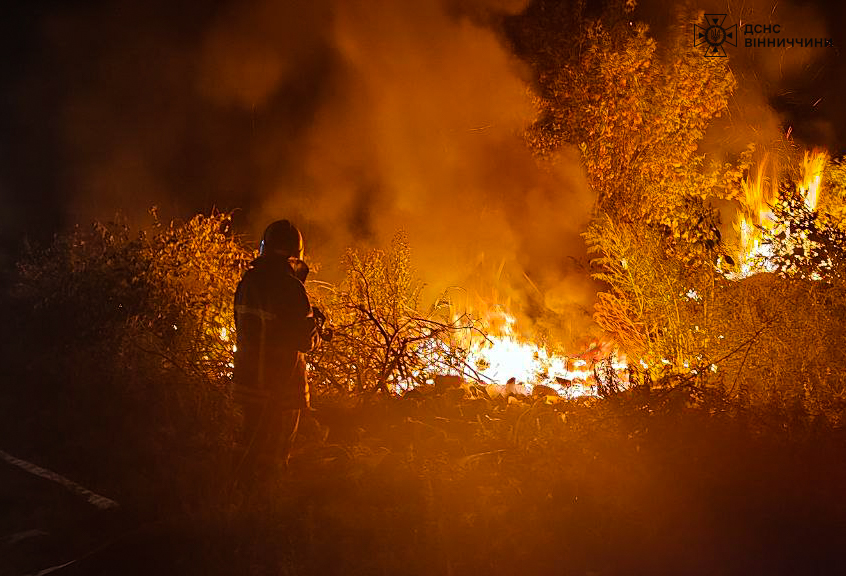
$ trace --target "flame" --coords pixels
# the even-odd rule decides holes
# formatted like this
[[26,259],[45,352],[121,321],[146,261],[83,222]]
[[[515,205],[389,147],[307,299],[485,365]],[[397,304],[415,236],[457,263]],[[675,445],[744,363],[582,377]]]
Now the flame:
[[[739,271],[732,276],[739,278],[747,277],[758,272],[772,271],[773,267],[770,263],[772,255],[770,247],[762,242],[765,231],[772,231],[778,224],[772,210],[772,205],[776,198],[777,170],[773,169],[774,178],[767,178],[765,174],[769,158],[765,155],[756,172],[741,182],[742,192],[741,207],[735,227],[739,235],[738,258]],[[829,156],[823,151],[816,150],[810,153],[806,151],[801,166],[801,181],[797,183],[797,188],[809,210],[817,210],[822,174]]]
[[[568,356],[518,334],[516,318],[502,305],[491,305],[484,314],[476,314],[481,332],[470,331],[455,343],[466,351],[464,367],[440,376],[456,376],[465,383],[475,382],[484,386],[490,395],[531,394],[539,384],[553,390],[556,395],[567,398],[594,396],[598,394],[594,367],[601,363],[605,371],[609,361],[617,385],[626,387],[628,383],[628,365],[624,356],[619,356],[610,343],[593,342],[587,350],[576,356]],[[433,358],[452,355],[450,344],[434,337],[420,342],[423,351]],[[411,373],[412,378],[389,381],[389,387],[400,394],[419,386],[422,374],[416,371]],[[427,384],[436,383],[427,371]]]
[[[464,374],[468,377],[490,382],[489,389],[499,393],[531,393],[535,386],[544,385],[556,391],[560,396],[573,397],[596,394],[592,363],[583,357],[601,351],[611,353],[610,346],[599,346],[580,356],[569,356],[558,353],[543,345],[535,343],[521,337],[515,329],[516,319],[501,306],[493,306],[485,315],[484,321],[488,333],[487,338],[471,343],[467,362],[475,369],[473,374]],[[615,361],[613,365],[617,372],[626,368],[625,359]],[[599,358],[598,354],[593,354],[592,360]]]
[[[578,355],[570,356],[521,336],[516,328],[517,320],[503,305],[491,305],[481,315],[481,324],[486,337],[472,339],[463,343],[468,351],[467,360],[468,368],[460,376],[467,381],[479,381],[488,385],[488,390],[501,394],[514,393],[530,394],[536,386],[542,385],[550,388],[562,397],[595,396],[598,392],[593,368],[601,359],[609,359],[612,371],[623,385],[627,384],[627,363],[625,357],[619,357],[609,343],[599,344]],[[755,172],[742,181],[741,209],[735,226],[739,234],[739,271],[732,276],[742,278],[758,272],[772,269],[770,246],[762,242],[765,233],[776,229],[780,224],[776,219],[772,207],[777,197],[778,170],[776,165],[770,166],[766,155]],[[824,151],[805,152],[801,167],[801,181],[797,183],[797,189],[809,210],[815,210],[818,204],[822,174],[828,158]],[[433,341],[425,345],[432,353],[445,352],[443,343]],[[700,296],[691,289],[686,295],[695,301]],[[648,364],[641,359],[638,364],[648,370]],[[716,373],[718,367],[712,363],[708,368]],[[396,382],[397,388],[405,390],[406,386]],[[671,364],[670,360],[662,359],[662,364]],[[771,176],[767,175],[768,168],[772,169]],[[686,361],[683,368],[691,368]]]
[[768,247],[762,244],[763,230],[771,230],[776,222],[771,207],[775,195],[771,180],[765,176],[769,155],[765,155],[755,174],[748,177],[741,182],[742,193],[741,208],[735,228],[739,235],[738,263],[740,271],[738,275],[744,277],[753,274],[762,262],[767,262],[771,256]]
[[806,207],[812,211],[816,210],[818,201],[819,190],[822,179],[822,174],[828,159],[827,153],[820,151],[815,151],[809,154],[806,150],[804,157],[802,167],[803,178],[798,187],[804,199]]

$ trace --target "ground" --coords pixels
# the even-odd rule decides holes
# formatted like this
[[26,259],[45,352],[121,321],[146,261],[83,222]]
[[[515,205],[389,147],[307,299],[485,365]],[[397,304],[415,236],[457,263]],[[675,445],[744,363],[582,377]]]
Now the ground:
[[[273,478],[249,492],[236,488],[209,495],[205,503],[156,509],[155,503],[132,501],[132,494],[151,494],[135,486],[91,486],[103,495],[122,495],[119,510],[98,510],[63,487],[1,463],[2,530],[0,575],[25,575],[74,560],[56,574],[464,574],[834,574],[846,571],[841,545],[846,535],[846,434],[826,420],[780,406],[743,407],[708,398],[696,401],[688,391],[648,391],[601,399],[551,403],[546,399],[475,399],[465,391],[429,392],[403,399],[375,397],[355,403],[319,402],[314,420],[305,425],[288,475]],[[51,466],[46,456],[37,464]]]

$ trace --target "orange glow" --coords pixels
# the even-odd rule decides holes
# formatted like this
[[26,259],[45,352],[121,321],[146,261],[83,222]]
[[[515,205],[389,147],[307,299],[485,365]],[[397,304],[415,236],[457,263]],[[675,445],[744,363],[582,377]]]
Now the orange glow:
[[[586,358],[588,352],[577,356],[567,356],[521,337],[515,329],[516,319],[501,306],[492,306],[482,319],[488,333],[487,339],[479,338],[469,344],[468,362],[477,373],[469,376],[478,377],[485,382],[489,382],[489,391],[500,394],[512,392],[529,394],[537,384],[551,388],[563,397],[576,397],[596,394],[593,370],[594,358]],[[626,368],[625,358],[612,363],[617,372]],[[608,345],[600,347],[605,356],[615,356]],[[509,379],[515,379],[514,384],[508,384]]]
[[816,151],[809,153],[806,151],[804,157],[802,167],[802,181],[798,186],[801,194],[804,198],[806,207],[810,210],[816,210],[819,194],[819,189],[822,178],[822,174],[828,159],[826,152]]
[[[777,185],[776,178],[767,178],[766,173],[768,159],[766,155],[755,173],[741,182],[743,193],[740,212],[734,227],[739,236],[737,259],[739,270],[734,276],[741,278],[765,271],[772,271],[770,248],[762,242],[764,231],[772,230],[777,226],[772,210],[772,205],[776,198]],[[822,174],[829,156],[822,151],[805,152],[801,167],[801,181],[797,183],[797,189],[809,210],[815,210],[818,203]]]

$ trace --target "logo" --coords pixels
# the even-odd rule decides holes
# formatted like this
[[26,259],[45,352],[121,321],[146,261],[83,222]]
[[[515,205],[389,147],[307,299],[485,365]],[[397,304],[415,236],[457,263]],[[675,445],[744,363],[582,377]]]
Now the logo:
[[737,47],[737,24],[725,29],[723,25],[727,16],[726,14],[705,14],[705,27],[694,23],[694,46],[698,46],[703,45],[705,57],[726,57],[726,53],[723,47],[724,42]]

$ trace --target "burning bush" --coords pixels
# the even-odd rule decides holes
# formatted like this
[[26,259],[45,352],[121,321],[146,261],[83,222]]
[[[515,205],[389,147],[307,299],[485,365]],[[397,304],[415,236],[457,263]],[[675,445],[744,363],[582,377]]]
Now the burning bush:
[[[744,206],[743,219],[759,222],[754,228],[742,227],[737,266],[732,264],[730,247],[721,241],[714,213],[696,199],[680,205],[675,215],[659,224],[620,221],[608,215],[594,223],[586,237],[597,257],[598,277],[609,285],[608,291],[599,295],[596,318],[600,325],[614,335],[628,353],[647,367],[654,378],[659,371],[677,372],[722,389],[730,395],[760,402],[789,402],[816,413],[839,418],[846,395],[842,374],[846,371],[846,359],[842,351],[843,332],[840,320],[844,312],[843,267],[846,238],[833,217],[839,205],[836,199],[827,199],[825,212],[815,209],[822,165],[817,161],[811,171],[809,159],[824,157],[806,154],[802,175],[785,175],[803,184],[783,184],[775,202]],[[759,179],[746,187],[762,185]]]
[[[780,159],[802,168],[791,175],[773,161],[773,177],[765,178],[765,158],[753,172],[754,146],[727,165],[707,164],[701,144],[711,121],[727,112],[735,81],[726,59],[703,58],[688,42],[689,23],[680,18],[660,45],[627,14],[611,9],[592,21],[576,8],[549,9],[573,34],[533,35],[535,19],[549,18],[544,10],[529,10],[512,22],[516,48],[536,70],[540,116],[527,133],[529,144],[541,155],[551,155],[564,145],[578,146],[590,184],[598,196],[596,217],[584,237],[594,256],[595,276],[608,286],[598,296],[595,319],[627,353],[630,364],[645,366],[653,380],[665,371],[685,375],[737,394],[753,393],[759,400],[783,393],[822,406],[841,401],[842,391],[838,374],[843,371],[837,342],[842,340],[837,322],[841,299],[835,283],[809,285],[800,278],[839,277],[843,252],[841,227],[846,173],[838,162],[827,166],[825,153],[805,153],[803,161],[785,141]],[[717,213],[709,203],[712,198],[741,203],[740,250],[722,240]],[[781,178],[798,182],[808,210],[792,210],[793,220],[771,210],[771,190]],[[823,168],[833,183],[818,218],[815,211]],[[785,219],[784,226],[771,237],[769,250],[761,250],[763,235],[777,219]],[[787,272],[793,278],[745,278],[763,270]],[[768,260],[767,269],[748,265],[756,255]]]
[[[846,280],[846,231],[840,227],[840,222],[832,220],[830,216],[809,207],[793,184],[786,184],[781,187],[779,197],[773,207],[774,216],[777,226],[772,230],[767,230],[762,242],[767,248],[766,252],[771,255],[769,262],[770,267],[785,276],[825,281],[832,284],[843,285]],[[835,204],[834,208],[843,208]]]

